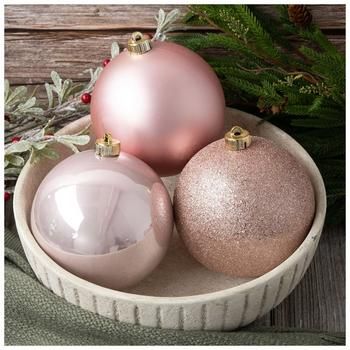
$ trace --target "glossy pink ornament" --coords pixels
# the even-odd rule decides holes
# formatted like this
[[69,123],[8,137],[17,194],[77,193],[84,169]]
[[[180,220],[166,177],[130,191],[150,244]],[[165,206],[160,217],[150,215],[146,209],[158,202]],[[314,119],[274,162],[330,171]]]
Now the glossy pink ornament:
[[304,239],[312,223],[315,209],[315,202],[312,184],[307,173],[289,152],[279,147],[271,141],[260,137],[251,136],[241,128],[237,128],[226,134],[225,138],[212,143],[197,153],[187,164],[181,174],[176,187],[174,199],[175,220],[178,231],[190,253],[200,262],[208,268],[215,271],[238,277],[257,277],[276,267],[292,254]]
[[97,157],[93,151],[89,150],[74,155],[64,160],[51,170],[40,185],[34,199],[31,215],[31,223],[33,234],[40,245],[49,256],[65,269],[82,278],[105,287],[116,289],[122,289],[136,284],[153,270],[163,258],[168,247],[173,227],[172,205],[167,191],[160,178],[147,164],[131,155],[121,152],[118,157]]
[[93,92],[91,104],[91,115],[93,129],[97,137],[101,137],[105,131],[109,131],[122,142],[124,150],[147,162],[161,176],[173,175],[179,172],[190,158],[200,149],[209,143],[221,137],[223,131],[225,103],[223,91],[217,76],[208,64],[197,54],[182,46],[169,42],[153,41],[150,50],[141,54],[132,53],[126,50],[116,57],[105,67],[96,84]]

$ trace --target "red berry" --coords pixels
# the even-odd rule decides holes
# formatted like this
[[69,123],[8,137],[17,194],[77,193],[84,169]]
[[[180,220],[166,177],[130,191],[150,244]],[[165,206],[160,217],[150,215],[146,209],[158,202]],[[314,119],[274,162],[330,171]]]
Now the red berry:
[[106,58],[103,62],[102,64],[104,68],[105,67],[110,63],[110,59],[108,58]]
[[83,95],[82,93],[81,100],[84,104],[89,104],[91,101],[91,94],[89,93],[84,93]]
[[14,136],[11,140],[12,143],[15,143],[20,141],[21,139],[22,138],[18,136]]
[[10,200],[11,196],[11,194],[9,192],[5,191],[4,194],[4,200],[6,201]]

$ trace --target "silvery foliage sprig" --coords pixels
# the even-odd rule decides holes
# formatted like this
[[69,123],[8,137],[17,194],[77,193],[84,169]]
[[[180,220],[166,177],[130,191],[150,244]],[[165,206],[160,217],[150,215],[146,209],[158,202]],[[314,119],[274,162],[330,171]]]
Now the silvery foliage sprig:
[[[89,141],[88,131],[89,127],[74,135],[56,135],[52,134],[55,128],[63,126],[73,118],[76,119],[88,114],[88,106],[81,103],[80,97],[82,93],[91,92],[103,68],[99,67],[95,69],[89,69],[83,72],[90,74],[90,81],[85,84],[75,83],[70,79],[63,80],[56,71],[51,72],[52,83],[44,83],[47,95],[47,108],[45,109],[37,104],[35,95],[36,89],[30,94],[25,86],[21,86],[11,89],[9,82],[5,80],[5,142],[4,162],[5,188],[7,192],[13,192],[17,178],[28,159],[32,162],[36,162],[42,158],[58,159],[59,155],[51,146],[57,142],[69,148],[74,152],[78,152],[77,146],[86,145]],[[120,51],[117,43],[113,43],[111,49],[112,58],[116,57]],[[21,137],[18,142],[10,142],[14,135]]]
[[165,41],[167,37],[166,34],[167,33],[171,31],[174,31],[175,27],[173,25],[179,17],[181,13],[179,9],[174,9],[167,14],[165,12],[163,9],[159,9],[158,16],[154,16],[157,22],[157,27],[156,32],[151,41],[155,40]]
[[48,101],[46,109],[38,105],[35,95],[36,89],[30,95],[26,86],[21,86],[11,89],[9,82],[5,79],[5,142],[9,142],[13,136],[20,136],[27,131],[36,128],[45,126],[48,120],[55,116],[55,122],[52,126],[57,125],[61,126],[71,118],[86,115],[89,107],[81,103],[80,97],[83,92],[91,92],[96,81],[103,68],[99,67],[95,71],[91,69],[84,71],[84,73],[90,73],[90,80],[87,84],[73,83],[71,79],[63,80],[56,71],[51,72],[51,77],[53,84],[45,83],[45,87]]
[[83,130],[76,134],[70,135],[48,135],[47,132],[50,128],[54,118],[53,118],[41,129],[35,129],[24,133],[20,141],[5,145],[4,173],[5,177],[5,185],[7,181],[6,191],[13,192],[14,186],[9,183],[17,180],[17,178],[26,162],[29,158],[31,162],[38,162],[41,158],[55,159],[59,159],[59,155],[53,148],[49,147],[55,143],[59,143],[69,148],[74,152],[79,152],[77,146],[85,145],[89,142],[90,138],[87,134],[89,126]]

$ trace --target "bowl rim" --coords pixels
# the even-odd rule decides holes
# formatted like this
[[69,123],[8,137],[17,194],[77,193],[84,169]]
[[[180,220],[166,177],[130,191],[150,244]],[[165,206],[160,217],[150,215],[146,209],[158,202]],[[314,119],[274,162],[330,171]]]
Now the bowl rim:
[[[326,192],[323,180],[318,168],[311,157],[303,147],[294,139],[282,130],[270,123],[266,121],[264,123],[267,127],[280,134],[289,141],[291,141],[296,144],[314,169],[311,177],[315,192],[316,206],[313,222],[308,234],[299,246],[289,257],[276,267],[263,275],[236,286],[212,292],[192,295],[171,297],[167,296],[154,296],[130,293],[111,289],[103,287],[83,279],[67,271],[50,258],[41,248],[35,239],[28,224],[25,213],[18,211],[18,203],[20,200],[20,190],[24,183],[25,174],[27,169],[31,166],[29,161],[27,162],[18,178],[16,187],[14,193],[13,208],[14,210],[15,222],[22,221],[26,225],[17,230],[21,240],[25,241],[26,245],[31,247],[32,253],[41,260],[45,259],[48,267],[58,276],[76,286],[83,289],[108,298],[136,302],[151,304],[160,304],[175,305],[207,302],[219,299],[226,298],[235,293],[242,293],[264,283],[269,280],[281,274],[295,261],[299,259],[305,250],[311,247],[314,243],[315,237],[323,226],[326,213]],[[227,111],[240,113],[244,117],[253,118],[259,123],[262,119],[251,114],[232,108],[226,108]],[[70,125],[80,122],[86,116],[71,123]]]

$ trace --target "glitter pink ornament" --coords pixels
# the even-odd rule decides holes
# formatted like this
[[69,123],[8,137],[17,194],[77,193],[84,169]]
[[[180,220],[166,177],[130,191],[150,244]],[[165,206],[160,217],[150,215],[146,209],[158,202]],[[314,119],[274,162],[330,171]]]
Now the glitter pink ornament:
[[307,173],[291,154],[267,139],[250,135],[247,131],[235,126],[231,131],[226,134],[225,138],[212,143],[197,153],[187,164],[181,174],[176,187],[174,199],[175,220],[178,231],[189,251],[195,258],[209,269],[238,277],[257,277],[276,267],[294,252],[304,239],[312,223],[315,209],[315,202],[312,184]]
[[143,37],[141,33],[134,33],[126,50],[116,57],[105,67],[96,84],[92,95],[91,114],[93,130],[97,137],[101,137],[108,130],[122,142],[125,151],[141,159],[151,166],[160,176],[177,174],[196,152],[209,143],[221,137],[224,125],[225,100],[222,88],[216,75],[209,65],[197,54],[184,47],[171,42],[151,41]]
[[40,185],[35,196],[31,213],[31,223],[32,231],[38,243],[49,256],[65,269],[82,278],[108,288],[121,289],[134,285],[150,273],[158,264],[165,254],[170,241],[173,225],[172,205],[167,191],[160,178],[147,164],[131,155],[120,151],[120,143],[106,135],[104,139],[97,140],[96,153],[92,150],[82,152],[65,159],[52,169]]

